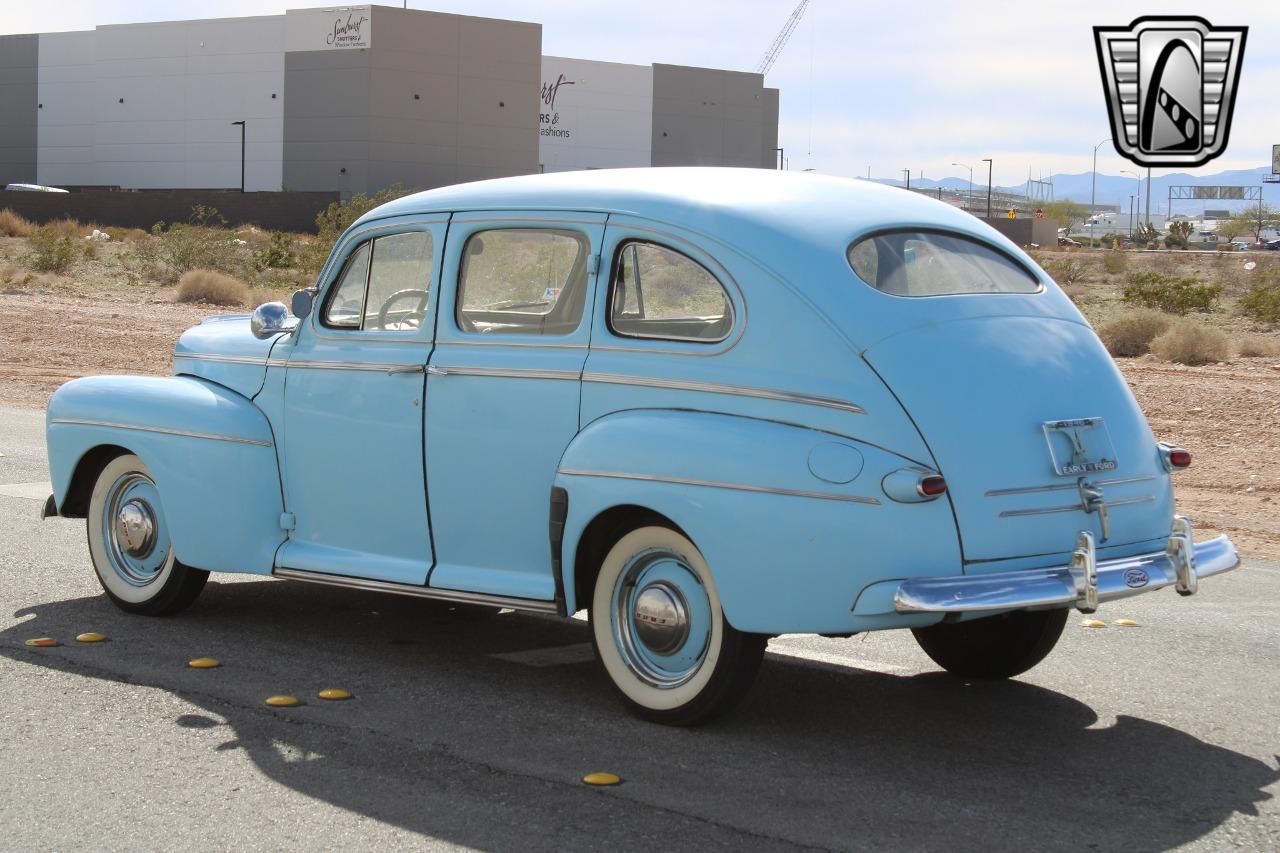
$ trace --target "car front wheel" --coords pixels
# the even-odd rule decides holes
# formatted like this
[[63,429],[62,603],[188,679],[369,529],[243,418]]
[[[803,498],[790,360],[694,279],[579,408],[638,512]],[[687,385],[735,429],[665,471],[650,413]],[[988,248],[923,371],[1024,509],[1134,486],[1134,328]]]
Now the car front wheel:
[[178,612],[188,606],[202,590],[209,572],[186,566],[176,560],[158,489],[141,458],[126,453],[111,460],[100,473],[92,491],[87,518],[87,533],[91,560],[102,587],[113,603],[127,612],[146,615],[166,615]]
[[672,725],[690,725],[708,721],[733,707],[749,688],[759,668],[768,638],[735,630],[725,619],[708,564],[692,542],[680,533],[666,526],[643,526],[620,537],[606,555],[596,579],[591,609],[593,644],[601,664],[629,709],[647,720]]
[[1060,637],[1069,612],[1066,608],[1041,611],[1018,611],[964,622],[944,623],[912,630],[916,640],[928,656],[947,671],[958,676],[987,679],[1003,679],[1012,677],[1031,669],[1048,655]]

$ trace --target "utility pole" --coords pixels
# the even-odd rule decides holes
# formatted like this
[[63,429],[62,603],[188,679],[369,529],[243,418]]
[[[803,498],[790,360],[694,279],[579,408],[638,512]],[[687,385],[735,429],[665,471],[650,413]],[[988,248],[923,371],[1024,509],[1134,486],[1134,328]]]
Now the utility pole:
[[903,169],[904,174],[905,188],[909,190],[910,188],[910,169]]
[[1147,177],[1146,206],[1146,220],[1147,224],[1151,224],[1151,169],[1149,166]]
[[1135,200],[1138,196],[1130,195],[1130,217],[1129,237],[1132,242],[1134,231],[1134,214]]
[[972,213],[973,193],[973,171],[972,167],[961,163],[953,163],[952,165],[968,169],[969,175],[969,185],[968,192],[967,211]]
[[1091,183],[1090,227],[1090,246],[1092,249],[1095,245],[1094,235],[1095,219],[1097,214],[1095,209],[1096,201],[1096,183],[1097,169],[1096,165],[1097,153],[1098,148],[1102,145],[1112,141],[1110,137],[1094,146],[1093,153],[1093,165]]
[[993,162],[991,158],[983,158],[983,162],[987,162],[989,166],[988,182],[987,187],[987,205],[986,218],[991,219],[992,187],[992,178]]
[[240,190],[241,194],[245,192],[245,170],[246,148],[245,133],[246,135],[246,121],[241,120],[230,123],[234,126],[238,125],[241,130],[241,169]]

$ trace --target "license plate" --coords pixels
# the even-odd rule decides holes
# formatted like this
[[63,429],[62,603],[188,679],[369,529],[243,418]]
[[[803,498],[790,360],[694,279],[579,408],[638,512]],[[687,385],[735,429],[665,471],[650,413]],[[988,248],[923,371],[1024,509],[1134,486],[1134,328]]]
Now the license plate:
[[1115,450],[1102,418],[1091,417],[1049,421],[1043,422],[1043,428],[1054,469],[1059,476],[1081,476],[1093,473],[1113,471],[1117,466]]

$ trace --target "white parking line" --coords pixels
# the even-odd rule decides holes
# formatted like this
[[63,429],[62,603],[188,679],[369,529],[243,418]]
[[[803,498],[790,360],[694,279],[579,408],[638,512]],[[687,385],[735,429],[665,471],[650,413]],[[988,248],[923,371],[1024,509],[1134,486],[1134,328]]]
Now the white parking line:
[[548,647],[493,654],[493,658],[535,667],[546,667],[584,663],[593,660],[594,654],[590,643],[580,643],[569,645]]
[[46,482],[37,482],[35,483],[28,483],[6,484],[0,485],[0,496],[4,496],[43,501],[53,492],[51,485]]

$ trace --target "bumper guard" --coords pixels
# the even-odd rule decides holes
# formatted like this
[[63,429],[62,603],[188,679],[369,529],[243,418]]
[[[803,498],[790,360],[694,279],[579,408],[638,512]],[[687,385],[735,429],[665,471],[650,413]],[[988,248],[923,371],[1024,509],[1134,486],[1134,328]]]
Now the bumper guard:
[[901,582],[894,596],[894,609],[899,613],[952,613],[1074,606],[1083,613],[1094,613],[1098,604],[1171,586],[1181,595],[1193,595],[1198,589],[1198,579],[1230,571],[1238,566],[1239,560],[1235,547],[1225,535],[1194,545],[1190,521],[1180,516],[1174,519],[1173,530],[1164,551],[1099,562],[1092,533],[1081,531],[1070,565],[1000,573],[912,579]]

